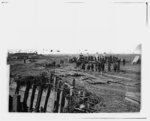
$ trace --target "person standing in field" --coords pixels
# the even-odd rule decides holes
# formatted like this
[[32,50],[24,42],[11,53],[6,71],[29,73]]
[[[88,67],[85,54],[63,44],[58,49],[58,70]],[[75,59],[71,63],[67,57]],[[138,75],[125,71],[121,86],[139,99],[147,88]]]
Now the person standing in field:
[[109,59],[108,62],[108,71],[111,71],[111,63]]
[[125,58],[124,60],[123,58],[123,66],[125,66],[126,62]]
[[87,67],[88,72],[90,69],[90,64],[88,62]]
[[117,71],[120,71],[120,59],[118,59],[117,62]]
[[92,62],[91,67],[92,72],[94,69],[94,64]]
[[115,72],[116,72],[117,66],[116,62],[114,62],[113,66],[115,67],[113,67]]
[[101,62],[98,62],[98,72],[101,72]]
[[82,64],[82,69],[85,70],[85,63]]

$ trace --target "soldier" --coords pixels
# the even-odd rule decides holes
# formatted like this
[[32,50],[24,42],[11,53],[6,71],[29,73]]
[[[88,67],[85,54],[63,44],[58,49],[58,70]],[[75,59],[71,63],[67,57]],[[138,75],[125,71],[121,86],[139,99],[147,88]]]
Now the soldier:
[[52,63],[53,67],[57,66],[56,65],[56,62],[54,60]]
[[117,65],[115,61],[114,63],[114,69],[115,73],[117,69]]
[[99,62],[100,58],[98,55],[98,60]]
[[104,59],[101,63],[102,72],[103,71],[105,71],[105,66]]
[[87,69],[89,72],[90,68],[90,64],[87,64]]
[[120,71],[120,59],[118,59],[117,64],[117,71]]
[[99,62],[98,65],[98,72],[101,72],[101,62]]
[[82,69],[85,70],[85,63],[82,64]]
[[81,62],[77,61],[76,64],[76,65],[78,68],[81,64]]
[[24,58],[24,63],[26,63],[26,58]]
[[108,71],[112,70],[111,69],[111,63],[109,59],[108,61]]
[[92,62],[91,67],[92,72],[94,68],[94,64]]
[[95,65],[95,71],[98,71],[98,62],[96,62]]
[[97,61],[97,60],[96,56],[94,60]]
[[125,58],[124,60],[123,58],[123,66],[125,66],[126,62]]

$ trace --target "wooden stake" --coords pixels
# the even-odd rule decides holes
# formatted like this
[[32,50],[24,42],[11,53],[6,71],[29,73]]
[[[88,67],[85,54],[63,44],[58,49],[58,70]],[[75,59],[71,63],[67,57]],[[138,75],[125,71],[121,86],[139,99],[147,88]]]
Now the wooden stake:
[[17,86],[15,92],[15,94],[19,94],[20,84],[20,80],[18,81],[17,79]]
[[33,85],[33,87],[31,97],[30,104],[29,111],[32,112],[33,105],[34,97],[35,99],[35,94],[37,86],[35,85]]
[[[48,100],[50,95],[51,89],[51,85],[49,84],[48,87],[47,93],[44,106],[44,110],[42,111],[46,112]],[[51,73],[49,80],[49,82],[50,84],[52,81],[52,75]]]
[[21,96],[17,94],[16,93],[13,97],[13,112],[19,112],[20,108],[20,102]]
[[49,99],[51,87],[49,83],[47,93],[44,106],[44,112],[46,112],[48,100]]
[[72,84],[73,88],[75,88],[75,80],[74,78]]
[[58,111],[60,114],[62,107],[61,106],[62,102],[62,98],[64,87],[64,85],[62,85],[60,95],[59,102],[59,106]]
[[40,86],[39,90],[36,104],[35,108],[35,112],[39,112],[39,109],[42,95],[43,91],[43,85],[40,85]]
[[31,85],[29,84],[27,84],[24,96],[23,103],[23,109],[24,107],[23,111],[27,112],[27,101],[29,93],[29,91],[31,87]]

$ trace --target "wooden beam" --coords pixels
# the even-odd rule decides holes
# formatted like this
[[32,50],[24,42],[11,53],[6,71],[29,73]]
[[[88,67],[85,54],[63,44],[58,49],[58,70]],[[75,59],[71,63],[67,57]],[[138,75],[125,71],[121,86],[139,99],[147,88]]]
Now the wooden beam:
[[31,111],[32,113],[33,103],[35,97],[35,94],[37,86],[38,85],[33,85],[33,87],[31,97],[29,109],[30,113]]
[[35,108],[35,112],[39,112],[39,109],[42,95],[43,91],[43,85],[40,85],[39,88],[39,90],[36,104]]
[[59,103],[58,112],[60,113],[62,108],[61,104],[62,106],[62,97],[64,89],[64,83],[61,87],[60,98],[59,99]]

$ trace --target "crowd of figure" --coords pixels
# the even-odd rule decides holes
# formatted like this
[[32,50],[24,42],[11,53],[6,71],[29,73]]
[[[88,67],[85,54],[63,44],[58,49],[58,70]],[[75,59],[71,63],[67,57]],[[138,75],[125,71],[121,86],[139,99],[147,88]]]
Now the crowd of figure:
[[119,72],[120,70],[120,64],[122,63],[124,66],[126,62],[125,63],[125,59],[123,59],[113,56],[100,56],[96,58],[97,57],[91,56],[86,57],[88,56],[83,57],[85,56],[83,56],[79,58],[77,62],[76,60],[76,67],[79,67],[84,70],[91,71],[95,71],[99,72],[110,71],[114,70],[115,72]]

